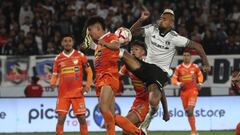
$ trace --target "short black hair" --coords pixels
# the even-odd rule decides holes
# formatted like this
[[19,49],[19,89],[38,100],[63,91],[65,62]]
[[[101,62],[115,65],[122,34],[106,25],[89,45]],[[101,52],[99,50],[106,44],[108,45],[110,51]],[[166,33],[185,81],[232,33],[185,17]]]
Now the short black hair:
[[72,33],[65,33],[67,34],[62,34],[61,36],[61,40],[62,40],[66,37],[72,37],[70,38],[74,39],[74,37]]
[[98,25],[99,23],[104,31],[106,28],[105,20],[101,17],[99,16],[92,16],[94,17],[90,17],[86,22],[85,25],[85,29],[90,26],[98,23]]
[[146,55],[147,53],[147,48],[145,43],[141,41],[137,40],[133,40],[135,41],[131,42],[131,47],[134,46],[139,46],[143,48],[145,52]]

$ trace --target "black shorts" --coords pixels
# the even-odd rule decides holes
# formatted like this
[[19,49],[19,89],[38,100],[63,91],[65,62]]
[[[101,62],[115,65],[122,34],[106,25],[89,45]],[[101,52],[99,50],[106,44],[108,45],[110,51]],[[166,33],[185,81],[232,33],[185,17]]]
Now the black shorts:
[[132,73],[144,82],[145,82],[148,87],[149,85],[154,83],[157,84],[160,90],[164,87],[169,80],[168,74],[161,69],[161,68],[154,64],[150,64],[140,60],[139,61],[141,65],[140,68],[134,71],[132,71]]

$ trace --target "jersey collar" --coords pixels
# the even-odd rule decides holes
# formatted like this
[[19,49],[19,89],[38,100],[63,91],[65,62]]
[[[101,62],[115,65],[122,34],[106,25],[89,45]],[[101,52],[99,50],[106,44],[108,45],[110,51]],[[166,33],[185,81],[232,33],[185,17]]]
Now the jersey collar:
[[189,68],[191,65],[191,63],[187,64],[183,64],[185,63],[182,64],[185,68]]
[[69,58],[75,51],[75,50],[74,48],[70,54],[66,54],[63,50],[63,55]]
[[168,30],[167,32],[163,33],[163,29],[162,31],[158,26],[159,35],[163,37],[167,35],[172,29]]

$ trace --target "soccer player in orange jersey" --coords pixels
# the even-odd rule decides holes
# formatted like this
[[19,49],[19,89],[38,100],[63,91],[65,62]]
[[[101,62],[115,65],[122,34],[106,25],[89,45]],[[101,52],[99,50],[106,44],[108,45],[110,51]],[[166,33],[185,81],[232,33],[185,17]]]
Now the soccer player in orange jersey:
[[[88,130],[86,121],[85,116],[86,110],[84,98],[84,93],[89,91],[92,80],[92,70],[87,61],[87,59],[85,55],[79,51],[78,51],[74,49],[73,48],[74,41],[71,35],[65,35],[63,38],[61,43],[64,49],[65,50],[58,55],[57,55],[54,62],[53,72],[52,77],[50,83],[52,88],[56,88],[56,83],[59,77],[59,79],[58,96],[56,108],[56,112],[58,113],[58,120],[56,128],[56,135],[63,135],[63,130],[64,124],[70,105],[72,105],[73,110],[80,124],[80,131],[81,135],[88,135]],[[83,70],[86,72],[87,76],[87,81],[85,86],[83,88],[82,80]]]
[[105,20],[100,17],[97,16],[89,18],[85,25],[85,29],[89,32],[89,35],[94,42],[94,44],[92,44],[91,48],[95,50],[95,70],[96,76],[95,85],[96,95],[99,96],[99,104],[100,110],[104,119],[107,132],[107,135],[115,135],[115,128],[114,111],[113,107],[115,102],[115,94],[118,92],[119,86],[118,61],[119,47],[118,38],[116,35],[109,32],[106,33],[105,30],[106,26],[105,25]]
[[[127,69],[125,65],[120,69],[119,73],[121,76],[126,75],[130,77],[132,81],[133,86],[136,93],[136,97],[131,108],[126,117],[121,117],[123,116],[117,115],[115,116],[116,124],[124,130],[123,135],[125,135],[128,133],[129,133],[134,135],[143,134],[138,128],[145,118],[149,110],[149,102],[148,98],[149,98],[148,93],[145,86],[143,82]],[[144,42],[136,41],[135,41],[131,43],[131,54],[135,56],[138,59],[142,60],[143,58],[146,54],[146,47]],[[134,126],[135,124],[135,128]]]
[[197,131],[196,130],[195,123],[194,108],[196,104],[197,101],[198,91],[203,82],[203,75],[199,67],[195,64],[191,63],[191,56],[190,52],[186,51],[184,51],[183,56],[183,63],[177,66],[173,76],[172,79],[172,83],[175,85],[180,86],[180,94],[183,106],[187,114],[189,123],[191,128],[191,135],[198,135]]

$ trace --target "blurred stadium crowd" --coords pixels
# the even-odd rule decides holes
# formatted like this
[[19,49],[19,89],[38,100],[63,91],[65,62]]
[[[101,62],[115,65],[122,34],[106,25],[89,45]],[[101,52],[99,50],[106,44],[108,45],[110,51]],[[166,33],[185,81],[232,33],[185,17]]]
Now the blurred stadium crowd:
[[79,46],[82,40],[82,31],[85,21],[89,16],[98,15],[105,19],[109,30],[113,31],[120,26],[124,26],[128,28],[134,23],[141,13],[141,2],[151,11],[151,17],[146,24],[151,23],[156,23],[163,9],[170,8],[175,11],[176,19],[176,29],[180,34],[198,42],[201,42],[207,54],[239,54],[240,50],[240,0],[155,0],[75,0],[0,0],[0,55],[31,55],[54,54],[59,53],[62,49],[60,44],[61,34],[72,32],[76,38],[75,47],[79,49]]

